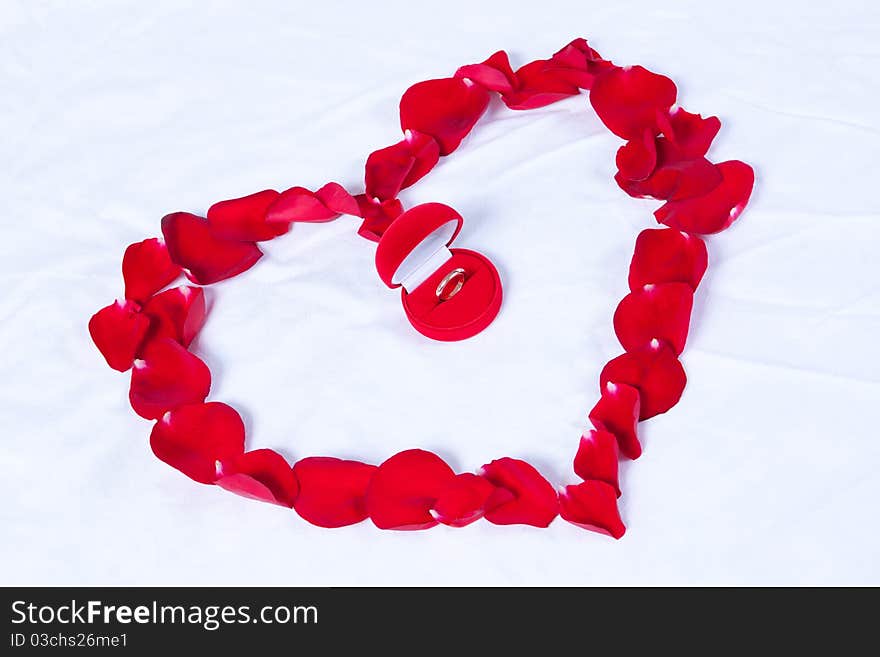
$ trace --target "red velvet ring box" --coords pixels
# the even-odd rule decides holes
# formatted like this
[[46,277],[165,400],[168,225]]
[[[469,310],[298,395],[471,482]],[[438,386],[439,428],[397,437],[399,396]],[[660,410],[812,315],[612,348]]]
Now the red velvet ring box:
[[480,332],[490,324],[500,309],[502,298],[502,286],[498,272],[489,259],[475,251],[449,247],[461,230],[463,219],[452,207],[438,203],[426,203],[414,207],[400,215],[385,231],[378,244],[376,255],[376,267],[382,281],[391,288],[402,287],[402,303],[407,317],[415,329],[429,338],[444,341],[456,341],[468,338]]

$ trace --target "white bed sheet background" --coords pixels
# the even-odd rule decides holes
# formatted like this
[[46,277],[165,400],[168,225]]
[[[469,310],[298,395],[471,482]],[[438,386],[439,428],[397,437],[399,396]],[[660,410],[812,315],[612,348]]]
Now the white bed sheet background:
[[[880,583],[876,412],[880,401],[878,219],[880,12],[876,3],[714,2],[384,2],[77,2],[1,1],[0,6],[0,189],[3,237],[0,243],[0,414],[1,578],[3,584],[647,584]],[[720,115],[724,126],[710,154],[717,161],[738,157],[755,165],[759,181],[750,208],[732,229],[709,240],[711,267],[698,295],[685,362],[690,384],[676,409],[644,425],[645,456],[623,468],[625,538],[618,543],[558,521],[547,530],[489,525],[411,533],[379,532],[368,522],[336,531],[316,529],[287,511],[196,484],[153,458],[148,445],[150,423],[136,417],[127,404],[127,376],[108,370],[88,338],[88,316],[122,293],[119,260],[128,243],[158,234],[160,216],[174,210],[204,211],[211,202],[270,187],[317,186],[332,179],[358,190],[366,154],[398,139],[396,103],[407,86],[508,48],[515,65],[548,55],[577,35],[619,63],[640,63],[674,78],[686,109]],[[619,351],[611,326],[637,232],[653,224],[653,202],[628,199],[611,180],[617,139],[599,124],[583,96],[540,110],[515,114],[495,105],[464,145],[402,199],[449,202],[467,218],[457,245],[482,250],[495,260],[505,283],[505,304],[493,326],[471,341],[444,345],[421,338],[405,321],[397,293],[385,289],[373,270],[373,245],[355,236],[356,219],[295,227],[287,237],[265,245],[266,257],[244,277],[215,286],[211,317],[195,347],[215,374],[212,398],[232,403],[247,420],[249,446],[274,447],[291,459],[326,453],[377,462],[405,447],[433,448],[461,471],[503,455],[528,458],[555,483],[571,482],[570,463],[604,363]]]

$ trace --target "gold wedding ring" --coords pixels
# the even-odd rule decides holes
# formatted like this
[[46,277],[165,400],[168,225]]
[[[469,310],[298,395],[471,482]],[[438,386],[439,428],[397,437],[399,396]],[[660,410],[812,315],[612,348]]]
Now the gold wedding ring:
[[445,301],[450,299],[461,290],[465,281],[466,271],[462,268],[456,268],[451,271],[441,280],[436,289],[436,295],[440,301]]

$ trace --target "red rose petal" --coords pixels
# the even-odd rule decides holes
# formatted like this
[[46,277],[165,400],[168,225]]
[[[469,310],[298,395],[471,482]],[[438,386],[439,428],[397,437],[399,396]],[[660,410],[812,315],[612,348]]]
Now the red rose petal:
[[402,188],[409,187],[429,173],[438,163],[440,154],[439,145],[435,139],[429,135],[423,134],[408,130],[405,134],[404,141],[408,144],[414,159],[413,165],[403,180]]
[[613,486],[619,497],[621,493],[619,483],[619,449],[616,436],[612,433],[602,430],[591,430],[581,438],[578,450],[574,460],[574,472],[584,480],[601,480]]
[[666,138],[658,138],[656,142],[656,166],[652,174],[644,180],[630,180],[622,169],[614,177],[619,186],[631,196],[638,198],[650,197],[663,200],[679,200],[704,195],[716,188],[722,181],[722,177],[716,166],[704,157],[688,158]]
[[327,528],[335,528],[359,523],[367,517],[365,498],[368,485],[376,469],[376,466],[353,461],[327,457],[309,457],[295,463],[293,469],[294,474],[299,484],[299,493],[294,503],[295,510],[304,519],[314,525]]
[[357,215],[357,204],[353,196],[339,184],[331,181],[315,191],[315,197],[329,210],[338,214]]
[[408,131],[405,139],[391,146],[375,151],[368,157],[366,165],[365,184],[367,197],[387,200],[396,198],[401,189],[410,186],[424,176],[437,164],[439,157],[439,146],[432,137]]
[[157,419],[166,412],[183,405],[201,402],[207,397],[211,383],[211,377],[207,366],[197,357],[189,352],[176,341],[168,338],[162,338],[150,342],[144,350],[142,360],[136,360],[132,372],[129,396],[132,407],[138,415],[147,419]]
[[630,181],[643,181],[653,173],[657,163],[657,153],[654,134],[647,130],[643,132],[642,138],[629,141],[617,151],[616,161],[620,176]]
[[617,539],[621,538],[625,532],[625,527],[620,517],[617,505],[617,497],[612,486],[603,481],[592,480],[576,485],[566,486],[564,490],[560,495],[560,516],[567,521],[583,528],[605,534]]
[[330,209],[311,191],[303,187],[295,186],[281,193],[277,199],[270,205],[266,212],[266,221],[272,223],[289,224],[293,222],[304,222],[317,223],[331,221],[337,217],[338,213]]
[[413,165],[414,158],[405,140],[391,146],[372,152],[367,159],[365,169],[365,186],[367,196],[384,200],[396,198],[402,187],[403,181]]
[[640,456],[642,449],[638,439],[637,426],[640,415],[640,399],[638,389],[628,385],[609,382],[602,386],[602,391],[600,399],[588,415],[596,429],[610,432],[616,436],[620,452],[628,458],[635,459]]
[[199,287],[183,285],[165,291],[151,298],[143,308],[143,313],[151,320],[146,342],[161,338],[172,338],[187,349],[204,324],[207,313],[204,290]]
[[134,300],[142,304],[154,294],[175,280],[181,273],[181,268],[172,262],[165,245],[164,241],[157,238],[151,238],[128,246],[125,251],[122,263],[122,272],[125,284],[125,295],[126,299]]
[[266,217],[268,209],[280,195],[276,190],[265,190],[244,197],[221,201],[211,206],[207,213],[207,221],[213,234],[218,237],[230,240],[249,242],[269,240],[284,234],[289,231],[289,225],[277,222],[267,222]]
[[570,80],[570,74],[556,66],[549,60],[538,60],[523,66],[516,71],[517,86],[514,91],[502,95],[502,101],[512,110],[524,110],[542,107],[580,93],[578,86]]
[[718,232],[730,226],[738,217],[748,202],[754,183],[754,172],[750,166],[742,162],[734,160],[720,163],[715,166],[722,177],[721,183],[705,195],[681,200],[670,200],[653,213],[658,222],[677,229],[696,234],[709,234]]
[[166,414],[154,425],[150,439],[150,445],[155,455],[164,462],[179,470],[197,482],[208,484],[214,483],[217,479],[218,463],[222,464],[239,456],[244,451],[245,429],[239,414],[228,405],[218,402],[182,406]]
[[244,453],[221,464],[219,477],[215,483],[221,487],[242,496],[291,508],[298,494],[298,483],[290,466],[281,455],[271,449],[260,449]]
[[455,527],[463,527],[477,520],[483,516],[488,500],[496,488],[484,478],[470,473],[464,473],[456,476],[439,494],[431,512],[432,516],[441,523]]
[[88,326],[91,337],[96,346],[111,368],[123,372],[131,368],[138,350],[150,327],[150,320],[140,312],[140,306],[132,301],[120,300],[101,309],[91,317]]
[[390,225],[403,211],[403,207],[400,201],[396,199],[392,199],[384,201],[377,201],[362,194],[355,197],[359,206],[358,215],[364,218],[357,234],[371,241],[378,242],[384,232]]
[[612,63],[603,59],[596,50],[590,47],[584,38],[576,38],[552,56],[550,61],[563,76],[581,89],[590,89],[597,75],[615,66]]
[[662,283],[646,285],[622,298],[614,314],[613,321],[615,332],[621,344],[626,351],[635,351],[651,347],[651,340],[656,339],[667,342],[678,356],[683,349],[688,335],[689,323],[693,300],[693,291],[688,283]]
[[637,237],[629,272],[629,287],[634,292],[649,284],[678,282],[687,283],[693,290],[697,288],[708,266],[708,256],[705,242],[701,239],[676,230],[664,229],[644,229]]
[[558,498],[556,492],[548,481],[531,465],[523,461],[506,457],[494,461],[482,467],[480,474],[500,490],[493,492],[486,504],[485,519],[492,523],[500,525],[523,524],[546,528],[558,514]]
[[686,158],[696,158],[704,156],[721,127],[721,122],[717,117],[713,116],[705,118],[698,114],[692,114],[679,107],[671,109],[668,119],[668,126],[664,128],[664,134],[682,153]]
[[582,89],[589,89],[598,74],[616,67],[612,63],[606,60],[588,44],[586,39],[579,38],[569,42],[566,46],[554,53],[550,59],[550,63],[561,70],[570,71],[570,80]]
[[723,179],[717,167],[705,158],[689,160],[683,160],[665,165],[656,172],[655,186],[666,190],[662,195],[652,194],[656,198],[675,201],[693,198],[707,194],[719,186]]
[[582,38],[576,38],[558,51],[551,57],[553,61],[570,68],[587,70],[590,62],[603,61],[597,51],[590,47],[586,39]]
[[243,242],[223,239],[213,235],[206,220],[190,213],[178,212],[162,217],[162,230],[172,261],[184,268],[184,272],[191,281],[203,285],[211,284],[232,277],[245,271],[254,265],[263,254],[253,242]]
[[658,341],[648,348],[623,354],[607,362],[600,375],[600,385],[603,389],[610,382],[632,386],[639,391],[640,403],[640,420],[645,420],[669,410],[678,402],[686,385],[686,374],[680,362],[668,345]]
[[443,78],[418,83],[410,87],[403,95],[400,102],[400,123],[403,130],[411,130],[430,135],[438,142],[441,155],[446,155],[455,150],[485,111],[489,101],[489,92],[480,85],[469,83],[457,78]]
[[634,66],[623,68],[615,67],[604,72],[595,79],[590,94],[590,102],[601,120],[613,133],[627,140],[640,138],[645,130],[650,130],[654,134],[659,133],[658,114],[666,115],[676,100],[677,90],[675,84],[667,77],[653,73],[640,66]]
[[489,90],[504,93],[512,92],[518,83],[515,75],[510,65],[507,53],[502,50],[495,53],[482,63],[463,66],[458,69],[455,74],[455,78],[467,78]]
[[373,523],[381,529],[416,530],[433,527],[438,522],[430,512],[439,496],[455,478],[455,473],[439,456],[423,450],[414,449],[401,452],[393,456],[380,465],[374,475],[367,490],[366,500],[367,510]]

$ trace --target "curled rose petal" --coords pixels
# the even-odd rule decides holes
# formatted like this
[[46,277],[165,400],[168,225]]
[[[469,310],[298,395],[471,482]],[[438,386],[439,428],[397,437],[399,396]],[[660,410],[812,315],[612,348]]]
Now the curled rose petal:
[[687,158],[697,158],[705,156],[711,144],[721,127],[721,122],[717,117],[713,116],[705,118],[698,114],[692,114],[679,107],[673,107],[669,114],[666,125],[662,127],[664,135]]
[[642,451],[641,445],[638,439],[637,426],[640,415],[640,399],[638,389],[628,385],[609,382],[603,385],[600,399],[588,415],[596,429],[610,432],[616,436],[620,453],[631,459],[635,459],[639,457]]
[[648,130],[644,130],[641,139],[636,139],[629,141],[617,151],[616,162],[621,177],[629,181],[643,181],[653,173],[657,163],[657,153],[654,135]]
[[458,69],[455,74],[455,78],[467,78],[489,90],[504,93],[508,93],[514,90],[518,83],[515,75],[510,65],[507,53],[501,50],[496,52],[482,63],[463,66]]
[[485,111],[489,101],[489,92],[481,86],[458,78],[444,78],[420,82],[410,87],[403,95],[400,102],[400,123],[403,130],[411,130],[432,136],[439,145],[441,155],[446,155],[455,150]]
[[696,234],[709,234],[718,232],[727,228],[738,218],[748,202],[754,183],[754,172],[750,166],[742,162],[733,160],[715,165],[722,178],[722,182],[705,195],[679,200],[670,200],[653,213],[658,222],[677,229]]
[[680,200],[705,195],[717,187],[722,182],[722,177],[716,166],[704,157],[688,158],[666,138],[659,138],[655,141],[656,149],[656,166],[652,173],[645,180],[635,180],[628,178],[629,173],[622,168],[615,176],[616,183],[629,195],[638,198],[650,197],[662,200]]
[[339,184],[331,181],[315,191],[315,197],[323,203],[326,208],[338,214],[357,215],[357,204],[353,196]]
[[435,139],[429,135],[419,133],[411,130],[406,130],[404,140],[408,145],[414,159],[413,165],[402,182],[402,188],[406,188],[412,185],[426,175],[435,167],[439,160],[439,146]]
[[605,534],[617,539],[621,538],[625,532],[625,527],[620,517],[617,505],[617,496],[614,488],[605,482],[597,480],[590,480],[577,485],[566,486],[560,495],[560,516],[567,521],[585,529]]
[[524,524],[540,527],[548,527],[558,513],[558,498],[556,492],[548,481],[532,466],[524,461],[506,457],[492,461],[482,467],[480,474],[498,489],[492,493],[487,501],[484,516],[491,523],[501,525]]
[[367,517],[365,498],[368,485],[376,469],[376,466],[354,461],[328,457],[309,457],[296,462],[293,468],[293,472],[299,484],[299,493],[294,502],[294,508],[299,515],[308,522],[317,526],[328,528],[335,528],[359,523]]
[[708,255],[705,243],[702,239],[676,230],[663,228],[643,230],[637,237],[629,272],[629,286],[633,292],[649,284],[679,282],[688,284],[693,290],[697,288],[708,266]]
[[477,520],[483,516],[487,502],[496,488],[484,478],[470,473],[458,474],[439,494],[431,512],[432,516],[441,523],[455,527],[463,527]]
[[150,439],[151,449],[159,459],[184,473],[197,482],[211,484],[217,480],[218,465],[222,470],[222,464],[239,456],[244,452],[245,429],[239,414],[228,405],[218,402],[210,402],[183,406],[167,413],[154,425]]
[[390,225],[403,211],[403,207],[400,201],[396,199],[381,201],[369,198],[364,193],[355,197],[359,207],[358,215],[364,219],[358,231],[359,235],[371,241],[378,242],[384,232]]
[[150,327],[150,320],[140,312],[140,305],[131,301],[119,300],[100,310],[91,317],[88,326],[92,340],[110,367],[118,371],[124,372],[131,368],[137,353]]
[[178,212],[164,216],[162,220],[162,230],[169,253],[173,262],[182,267],[188,279],[200,285],[208,285],[238,275],[253,266],[263,255],[255,243],[222,239],[212,233],[206,220],[190,213]]
[[615,489],[617,496],[621,494],[619,483],[619,449],[616,436],[612,433],[602,430],[591,430],[581,438],[578,450],[574,460],[574,472],[584,480],[600,480],[610,485]]
[[201,402],[207,397],[211,383],[211,377],[207,366],[197,357],[189,352],[176,341],[168,338],[163,338],[150,342],[143,351],[142,359],[134,361],[129,396],[132,407],[138,415],[147,419],[157,419],[166,412],[183,405]]
[[598,74],[615,66],[612,63],[603,59],[596,50],[590,47],[584,38],[576,38],[552,56],[550,61],[557,71],[572,83],[582,89],[589,89]]
[[143,308],[143,313],[151,320],[146,342],[162,338],[172,338],[187,349],[204,324],[207,313],[204,290],[199,287],[184,285],[165,291],[151,298]]
[[304,222],[317,223],[330,221],[338,217],[339,213],[329,208],[311,191],[303,187],[296,186],[282,192],[269,207],[266,212],[266,221],[270,223],[289,224],[293,222]]
[[653,73],[640,66],[624,67],[616,67],[608,70],[597,76],[590,92],[590,102],[601,120],[613,133],[627,140],[639,139],[645,130],[650,130],[655,135],[659,132],[658,117],[667,115],[671,107],[675,103],[677,92],[675,84],[667,77]]
[[619,304],[614,314],[613,321],[615,332],[621,344],[626,351],[635,351],[649,347],[654,339],[667,342],[678,356],[683,349],[687,338],[693,301],[693,291],[688,283],[662,283],[660,284],[648,284],[624,297]]
[[152,238],[129,245],[125,251],[122,262],[122,272],[125,285],[125,298],[136,301],[142,304],[158,291],[175,280],[181,274],[181,268],[171,261],[164,241],[157,238]]
[[400,190],[413,184],[424,176],[437,164],[439,157],[439,146],[431,136],[408,131],[404,139],[393,145],[373,152],[367,159],[365,177],[366,197],[388,200],[396,198]]
[[537,60],[521,67],[516,71],[517,87],[511,92],[502,94],[502,100],[511,110],[524,110],[542,107],[580,93],[578,86],[571,81],[567,71],[561,70],[549,60]]
[[230,240],[249,242],[269,240],[284,234],[290,229],[288,224],[267,221],[266,216],[268,209],[280,195],[276,190],[265,190],[244,197],[221,201],[212,205],[207,212],[207,221],[213,234],[218,237]]
[[367,490],[366,501],[367,510],[373,523],[381,529],[413,530],[426,529],[436,525],[437,521],[431,512],[439,496],[455,478],[455,473],[439,456],[423,450],[413,449],[398,453],[381,464],[374,474]]
[[610,382],[632,386],[639,391],[640,403],[640,420],[645,420],[668,411],[679,401],[687,381],[685,372],[680,362],[669,346],[656,340],[649,348],[623,354],[613,359],[606,364],[600,375],[600,386],[604,388]]
[[271,449],[260,449],[243,453],[221,464],[215,484],[241,496],[292,508],[298,492],[298,483],[290,466],[281,455]]

